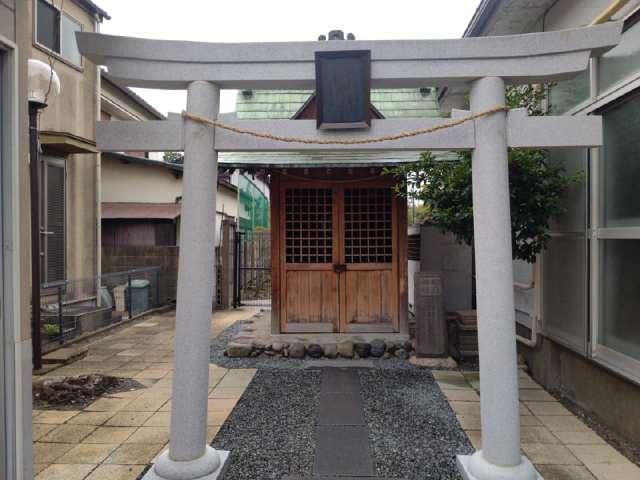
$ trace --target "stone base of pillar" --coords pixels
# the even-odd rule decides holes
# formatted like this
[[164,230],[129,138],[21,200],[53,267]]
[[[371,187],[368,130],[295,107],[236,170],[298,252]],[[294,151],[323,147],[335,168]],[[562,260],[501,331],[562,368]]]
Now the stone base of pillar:
[[216,450],[208,445],[204,455],[198,459],[192,461],[184,462],[174,461],[170,459],[167,450],[160,455],[157,461],[144,476],[142,480],[217,480],[220,476],[223,470],[229,455],[229,451]]
[[543,478],[535,469],[529,460],[523,456],[520,465],[513,467],[503,467],[492,464],[485,460],[482,454],[481,449],[472,455],[457,455],[457,462],[458,468],[461,473],[464,480],[543,480]]

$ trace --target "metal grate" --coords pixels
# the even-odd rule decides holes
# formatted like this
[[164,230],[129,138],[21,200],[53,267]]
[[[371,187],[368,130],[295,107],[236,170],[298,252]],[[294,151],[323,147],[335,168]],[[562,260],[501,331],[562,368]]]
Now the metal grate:
[[345,258],[347,263],[392,263],[392,191],[387,188],[368,188],[364,189],[344,189],[345,240]]
[[286,262],[292,264],[332,263],[332,258],[333,223],[332,212],[332,203],[333,197],[331,189],[316,188],[312,189],[304,188],[286,189],[285,200],[285,207],[286,223],[285,228]]

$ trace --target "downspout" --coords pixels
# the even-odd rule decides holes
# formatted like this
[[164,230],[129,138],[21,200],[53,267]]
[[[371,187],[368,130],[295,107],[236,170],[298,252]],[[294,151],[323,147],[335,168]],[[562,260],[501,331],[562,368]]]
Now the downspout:
[[[101,249],[101,197],[101,152],[98,151],[96,159],[96,171],[95,175],[96,187],[96,273],[96,303],[99,308],[101,305],[101,298],[100,293],[102,268],[101,267],[102,254]],[[99,65],[96,65],[96,122],[101,121],[101,70]],[[100,33],[100,19],[98,15],[94,15],[94,29],[96,33]]]
[[610,20],[614,15],[628,4],[630,0],[615,0],[592,21],[589,26],[592,26],[604,23]]

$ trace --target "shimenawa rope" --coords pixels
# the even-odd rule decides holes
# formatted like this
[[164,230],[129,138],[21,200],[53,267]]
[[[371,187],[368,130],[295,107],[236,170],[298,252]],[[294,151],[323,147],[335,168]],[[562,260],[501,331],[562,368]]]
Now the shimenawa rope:
[[451,128],[476,119],[496,113],[510,110],[505,106],[499,106],[432,127],[394,134],[377,137],[362,139],[358,138],[336,139],[316,139],[284,136],[263,132],[255,131],[230,125],[185,111],[181,112],[183,117],[201,124],[209,125],[236,133],[287,143],[295,143],[325,145],[352,145],[378,143],[412,137],[425,134],[433,133],[440,130]]

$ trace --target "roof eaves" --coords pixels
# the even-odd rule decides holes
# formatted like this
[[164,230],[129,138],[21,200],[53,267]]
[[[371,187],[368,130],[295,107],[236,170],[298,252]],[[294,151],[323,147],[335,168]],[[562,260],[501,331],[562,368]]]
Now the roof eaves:
[[476,37],[482,35],[486,27],[488,22],[500,6],[501,0],[481,0],[471,20],[465,30],[463,37]]
[[155,108],[129,88],[120,84],[107,73],[103,70],[101,70],[101,77],[120,91],[127,96],[137,104],[142,107],[155,117],[160,120],[165,120],[167,117],[157,110]]
[[73,0],[76,4],[90,13],[95,14],[99,16],[101,21],[105,19],[111,20],[111,16],[104,10],[98,6],[91,0]]

